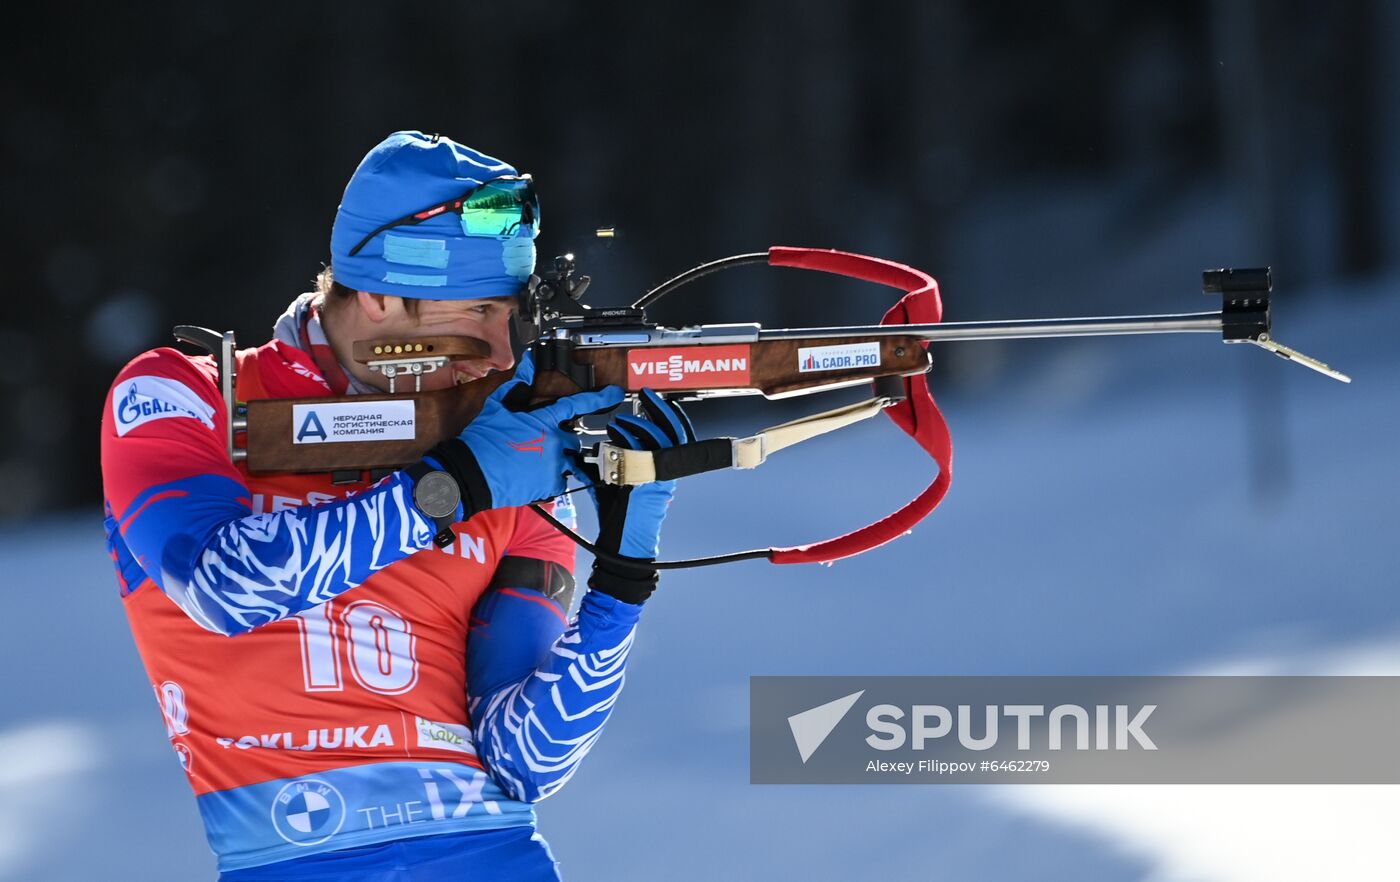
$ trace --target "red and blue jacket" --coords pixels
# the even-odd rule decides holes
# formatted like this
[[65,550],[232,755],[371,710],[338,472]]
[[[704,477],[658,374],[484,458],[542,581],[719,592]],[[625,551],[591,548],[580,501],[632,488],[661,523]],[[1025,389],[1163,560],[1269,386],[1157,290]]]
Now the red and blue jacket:
[[[571,776],[600,733],[621,687],[640,608],[597,593],[586,594],[573,621],[566,619],[568,599],[542,584],[511,584],[509,559],[527,560],[537,570],[572,573],[573,545],[528,508],[494,509],[454,525],[454,544],[440,549],[431,542],[435,527],[413,505],[406,475],[336,485],[329,475],[250,475],[226,454],[226,415],[212,359],[159,348],[133,359],[115,379],[104,410],[102,444],[107,540],[128,618],[174,749],[191,783],[221,870],[238,869],[395,839],[535,824],[532,803],[554,792]],[[236,398],[327,396],[331,391],[311,355],[282,341],[238,353]]]

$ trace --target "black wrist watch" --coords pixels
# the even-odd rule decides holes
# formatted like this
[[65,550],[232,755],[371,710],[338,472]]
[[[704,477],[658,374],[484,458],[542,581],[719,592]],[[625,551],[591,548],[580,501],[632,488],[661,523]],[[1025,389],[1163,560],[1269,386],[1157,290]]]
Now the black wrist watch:
[[452,528],[462,497],[457,481],[446,471],[433,468],[426,463],[421,462],[408,470],[409,475],[414,479],[413,500],[416,507],[427,517],[433,520],[438,529],[433,538],[434,543],[440,547],[446,547],[454,541]]

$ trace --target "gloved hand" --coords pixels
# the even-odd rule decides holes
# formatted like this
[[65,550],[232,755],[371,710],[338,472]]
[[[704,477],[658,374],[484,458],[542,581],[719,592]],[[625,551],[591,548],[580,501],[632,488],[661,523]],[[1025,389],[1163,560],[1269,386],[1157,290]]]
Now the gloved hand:
[[[594,482],[590,490],[598,510],[599,534],[596,544],[601,549],[628,559],[622,563],[595,558],[589,587],[628,603],[641,604],[652,594],[658,581],[658,571],[649,565],[659,555],[659,533],[677,483],[672,480],[633,486],[619,486]],[[696,441],[692,423],[678,405],[666,401],[649,389],[642,389],[640,399],[648,421],[629,415],[618,415],[606,428],[612,443],[632,449],[658,450]]]
[[625,399],[622,388],[614,386],[567,396],[545,405],[528,407],[535,367],[528,352],[518,364],[513,379],[500,387],[487,399],[480,414],[469,423],[459,437],[442,442],[428,451],[424,462],[438,464],[456,480],[461,492],[465,518],[489,509],[524,505],[557,496],[564,491],[572,460],[567,454],[577,454],[581,443],[573,431],[562,426],[580,416],[612,409]]

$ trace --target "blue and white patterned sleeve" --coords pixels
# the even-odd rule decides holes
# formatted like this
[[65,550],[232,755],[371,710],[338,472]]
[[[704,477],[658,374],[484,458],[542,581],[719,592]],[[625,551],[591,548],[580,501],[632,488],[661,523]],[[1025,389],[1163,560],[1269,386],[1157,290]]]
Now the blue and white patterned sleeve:
[[469,709],[479,754],[503,789],[521,801],[536,802],[554,793],[570,779],[601,734],[624,683],[625,666],[642,608],[593,591],[585,594],[574,622],[561,634],[562,614],[548,609],[550,602],[536,592],[494,590],[477,608],[472,637],[468,642]]
[[434,527],[411,502],[411,479],[401,472],[356,495],[331,503],[253,515],[250,492],[225,450],[226,420],[211,361],[188,358],[171,349],[158,349],[138,357],[120,373],[110,392],[103,420],[102,453],[108,546],[127,592],[138,590],[147,576],[203,628],[230,636],[288,617],[359,585],[376,571],[430,545]]
[[[151,488],[135,506],[139,511],[117,538],[130,548],[152,580],[200,626],[218,633],[234,636],[323,603],[355,587],[377,571],[430,545],[434,527],[412,504],[412,480],[400,471],[360,494],[329,503],[255,516],[237,504],[235,492],[247,492],[224,477],[202,476]],[[233,508],[218,515],[207,508]],[[222,495],[225,506],[209,505]]]

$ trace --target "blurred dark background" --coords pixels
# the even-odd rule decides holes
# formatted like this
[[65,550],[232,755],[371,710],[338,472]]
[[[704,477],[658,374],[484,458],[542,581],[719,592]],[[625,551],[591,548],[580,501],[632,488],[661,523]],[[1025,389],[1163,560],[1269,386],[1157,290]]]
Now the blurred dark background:
[[[939,344],[932,381],[956,439],[958,474],[946,505],[908,537],[830,568],[746,564],[669,573],[637,636],[623,701],[575,782],[541,807],[541,827],[571,879],[746,878],[1280,882],[1400,878],[1392,842],[1400,788],[759,787],[748,784],[748,677],[757,674],[907,674],[1400,673],[1400,544],[1396,544],[1400,419],[1400,4],[1376,1],[1121,3],[871,2],[553,3],[511,2],[51,4],[5,22],[0,139],[6,267],[0,325],[0,563],[8,580],[0,734],[0,880],[173,882],[215,876],[196,810],[128,633],[102,538],[97,441],[104,392],[121,365],[186,322],[236,331],[243,346],[265,342],[274,319],[324,264],[338,196],[364,152],[396,128],[442,132],[535,174],[543,201],[542,257],[576,251],[596,304],[620,304],[692,264],[778,244],[841,248],[907,261],[940,279],[949,320],[1207,310],[1198,273],[1207,266],[1274,266],[1276,337],[1356,375],[1349,387],[1207,336]],[[884,515],[924,486],[933,468],[886,420],[876,420],[776,456],[759,471],[688,478],[669,514],[662,555],[680,557],[827,537]],[[755,267],[708,279],[659,305],[652,317],[667,323],[759,321],[770,327],[874,322],[893,300],[888,288]],[[706,402],[690,411],[704,434],[739,434],[835,403]]]
[[[2,94],[7,283],[0,388],[9,429],[0,439],[0,518],[99,504],[96,438],[102,399],[113,373],[136,352],[166,343],[176,322],[235,329],[243,346],[264,342],[274,318],[328,259],[329,228],[340,192],[362,154],[392,129],[440,131],[534,173],[545,205],[541,257],[572,249],[596,281],[594,303],[621,303],[685,267],[724,255],[787,243],[865,251],[924,267],[941,280],[949,319],[1207,309],[1197,293],[1202,262],[1275,265],[1276,291],[1382,271],[1395,260],[1398,10],[1382,2],[972,3],[715,2],[692,8],[633,3],[561,4],[528,0],[502,5],[455,3],[112,4],[54,9],[48,24],[10,32]],[[884,291],[752,269],[667,302],[652,317],[671,323],[758,320],[771,327],[875,321],[890,301]],[[1000,370],[999,345],[954,348],[937,359],[942,389],[983,389]],[[609,224],[621,234],[605,244],[592,231]]]

